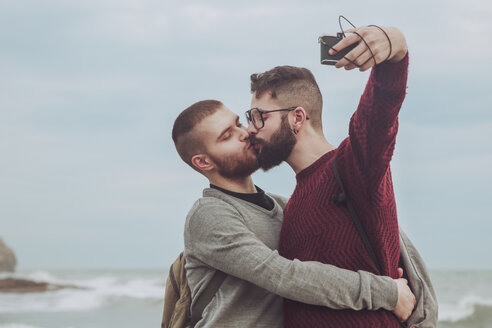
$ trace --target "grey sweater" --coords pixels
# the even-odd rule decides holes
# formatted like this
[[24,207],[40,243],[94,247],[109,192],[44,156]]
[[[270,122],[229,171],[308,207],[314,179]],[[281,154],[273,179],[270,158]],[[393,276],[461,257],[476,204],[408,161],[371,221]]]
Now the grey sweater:
[[291,261],[280,256],[277,250],[283,214],[286,199],[276,195],[268,194],[276,201],[273,210],[269,211],[258,206],[226,194],[218,190],[208,188],[203,191],[203,197],[195,202],[186,219],[184,238],[187,276],[192,295],[192,300],[196,300],[210,282],[216,269],[225,272],[227,276],[213,299],[205,309],[201,320],[195,327],[283,327],[282,297],[310,304],[330,307],[334,309],[375,310],[381,308],[392,311],[396,305],[398,296],[396,283],[391,278],[378,276],[364,271],[355,272],[316,262]]

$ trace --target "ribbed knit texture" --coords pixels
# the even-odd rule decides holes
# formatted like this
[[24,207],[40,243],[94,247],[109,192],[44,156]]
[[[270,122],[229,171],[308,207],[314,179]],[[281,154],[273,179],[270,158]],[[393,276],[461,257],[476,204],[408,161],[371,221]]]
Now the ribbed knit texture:
[[[398,63],[383,63],[374,68],[356,111],[351,119],[349,137],[342,142],[338,148],[326,154],[297,175],[297,186],[284,211],[284,221],[281,232],[279,250],[280,254],[290,259],[296,258],[302,261],[317,261],[334,265],[351,270],[364,270],[396,278],[400,251],[396,207],[389,164],[393,154],[398,126],[398,113],[405,96],[407,76],[408,55]],[[332,310],[324,307],[308,305],[284,299],[284,327],[290,328],[341,327],[399,327],[398,319],[390,312],[385,310],[372,311]],[[354,205],[382,268],[383,272],[379,272],[369,256],[345,206],[334,203],[331,196],[341,191],[336,182],[332,169],[332,164],[335,157],[346,190]]]

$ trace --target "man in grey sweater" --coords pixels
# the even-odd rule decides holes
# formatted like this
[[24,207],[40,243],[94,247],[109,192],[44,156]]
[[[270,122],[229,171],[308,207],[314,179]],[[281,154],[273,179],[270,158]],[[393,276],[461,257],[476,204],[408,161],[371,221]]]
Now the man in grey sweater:
[[[250,175],[259,167],[246,130],[239,122],[239,117],[217,101],[210,100],[196,103],[181,113],[175,121],[172,134],[178,153],[184,161],[210,181],[210,187],[203,190],[203,197],[196,202],[188,214],[185,225],[185,251],[187,276],[192,295],[192,310],[196,300],[211,282],[215,272],[219,270],[227,274],[215,296],[205,309],[196,327],[282,327],[282,297],[310,304],[329,307],[335,309],[385,309],[393,312],[404,321],[410,316],[415,303],[415,298],[404,279],[393,279],[362,271],[355,272],[316,262],[290,261],[280,256],[277,251],[285,198],[265,193],[253,183]],[[403,233],[402,254],[413,254],[404,259],[405,266],[415,264],[408,261],[421,262],[421,258]]]

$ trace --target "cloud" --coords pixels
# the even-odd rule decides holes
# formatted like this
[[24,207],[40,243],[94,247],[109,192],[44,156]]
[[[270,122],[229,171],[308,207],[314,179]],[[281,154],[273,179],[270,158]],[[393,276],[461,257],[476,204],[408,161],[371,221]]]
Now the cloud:
[[400,127],[403,131],[407,140],[415,140],[426,141],[426,143],[420,143],[417,147],[431,150],[435,148],[435,156],[441,156],[444,152],[452,156],[458,156],[462,154],[467,154],[492,153],[492,121],[477,121],[465,124],[457,125],[440,125],[440,122],[436,122],[423,124],[405,123],[403,127]]
[[[490,37],[490,31],[492,31],[492,6],[490,2],[481,0],[474,0],[469,2],[457,1],[442,1],[434,7],[440,10],[429,11],[426,20],[418,23],[411,29],[420,32],[412,34],[412,48],[416,50],[411,52],[421,57],[420,62],[424,64],[429,75],[435,74],[437,71],[451,74],[464,73],[468,75],[476,73],[475,67],[491,72],[490,58],[492,54],[492,43],[487,41]],[[471,62],[473,68],[469,70]]]
[[[454,192],[458,189],[478,192],[474,195],[468,194],[465,198],[485,199],[487,195],[492,178],[492,173],[490,169],[492,165],[492,121],[486,121],[472,123],[461,126],[425,125],[419,125],[412,123],[400,123],[400,130],[397,142],[395,157],[392,165],[394,169],[394,178],[396,182],[409,186],[414,194],[408,193],[407,198],[412,199],[424,194],[434,198],[437,203],[442,203],[444,199],[449,200],[444,196]],[[433,193],[441,193],[441,197],[435,197]]]
[[132,1],[123,2],[116,5],[111,5],[111,0],[102,5],[98,3],[93,5],[96,8],[87,8],[90,10],[81,24],[74,26],[74,28],[67,33],[78,35],[82,38],[91,38],[94,40],[101,39],[117,43],[139,45],[154,45],[163,43],[170,35],[170,12],[166,11],[164,7],[160,6],[149,6]]
[[89,33],[97,37],[103,37],[107,39],[115,40],[123,43],[138,44],[159,44],[169,36],[169,19],[166,13],[160,12],[132,11],[111,12],[106,15],[100,15],[92,22],[82,28],[84,33]]
[[257,5],[245,4],[231,7],[223,6],[209,5],[201,3],[195,3],[186,5],[180,9],[180,15],[190,23],[201,28],[208,28],[240,21],[245,22],[249,20],[262,19],[270,19],[280,17],[287,15],[293,14],[294,10],[286,6],[280,7],[272,5]]
[[[135,1],[128,0],[118,1],[107,0],[97,1],[82,1],[78,0],[69,2],[58,0],[44,1],[40,2],[20,0],[14,1],[15,5],[2,6],[6,21],[13,24],[16,28],[12,30],[5,30],[1,33],[9,34],[14,37],[20,34],[27,39],[43,31],[44,32],[40,37],[44,41],[53,39],[57,36],[57,41],[69,42],[72,38],[77,44],[99,40],[114,43],[140,45],[151,45],[161,43],[169,34],[170,13],[166,5],[161,2],[149,0]],[[23,16],[23,24],[10,19],[15,16]]]

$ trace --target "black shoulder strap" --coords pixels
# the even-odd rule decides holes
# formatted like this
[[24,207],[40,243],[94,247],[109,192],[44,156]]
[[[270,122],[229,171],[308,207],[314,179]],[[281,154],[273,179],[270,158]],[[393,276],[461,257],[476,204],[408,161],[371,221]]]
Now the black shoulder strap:
[[202,317],[203,312],[205,308],[211,301],[220,287],[226,277],[225,273],[217,270],[212,278],[212,279],[198,299],[191,311],[191,322],[194,326]]
[[351,217],[360,236],[365,245],[365,247],[369,255],[375,264],[380,274],[384,274],[379,263],[377,260],[376,256],[367,236],[363,228],[359,218],[346,192],[336,164],[336,158],[334,158],[333,163],[333,169],[335,178],[338,184],[341,189],[342,193],[337,195],[333,195],[332,199],[337,203],[345,203],[350,213]]
[[[342,193],[333,195],[332,198],[336,203],[345,203],[350,213],[352,219],[365,245],[367,251],[369,255],[374,262],[379,272],[379,274],[383,274],[381,267],[375,255],[374,251],[364,230],[357,214],[346,192],[341,178],[336,165],[336,158],[334,158],[333,165],[333,169],[335,178],[338,184],[341,189]],[[393,312],[393,314],[397,319],[401,327],[406,327],[406,325],[400,321],[400,320]]]

